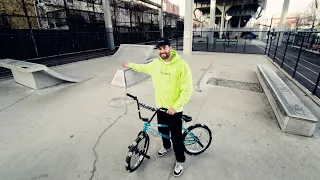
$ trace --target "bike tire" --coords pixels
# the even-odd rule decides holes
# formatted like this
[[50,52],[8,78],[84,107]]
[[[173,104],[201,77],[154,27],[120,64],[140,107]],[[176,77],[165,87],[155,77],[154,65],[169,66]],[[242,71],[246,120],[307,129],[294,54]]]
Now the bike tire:
[[[207,134],[208,141],[205,145],[205,146],[198,150],[192,150],[187,147],[186,148],[186,143],[189,142],[191,141],[189,140],[187,140],[187,136],[190,140],[191,137],[194,141],[194,138],[193,138],[186,132],[183,133],[183,138],[185,146],[185,152],[190,155],[198,155],[204,152],[211,144],[212,138],[212,134],[210,129],[205,125],[200,124],[196,124],[191,126],[190,126],[187,128],[188,132],[192,133],[196,136],[198,136],[193,133],[196,130],[200,130],[200,129],[204,130]],[[200,143],[196,143],[200,146],[201,140],[200,139]]]
[[[145,132],[140,132],[138,136],[131,146],[129,146],[129,150],[125,161],[126,162],[125,165],[126,170],[130,172],[134,172],[142,163],[145,157],[146,156],[142,156],[143,154],[147,154],[148,148],[149,148],[150,140],[148,134],[144,133]],[[138,158],[137,162],[133,162],[134,161],[133,157],[137,154],[139,155],[139,160]],[[142,150],[138,148],[140,148],[140,143],[142,144],[143,148]],[[134,163],[134,166],[130,166],[133,164],[131,163]],[[143,140],[145,140],[144,142],[143,144]]]

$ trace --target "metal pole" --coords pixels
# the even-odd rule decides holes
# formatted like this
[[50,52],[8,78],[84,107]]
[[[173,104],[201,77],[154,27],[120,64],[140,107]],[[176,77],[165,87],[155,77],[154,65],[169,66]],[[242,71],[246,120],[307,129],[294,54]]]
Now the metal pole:
[[[311,32],[309,32],[309,37],[308,35],[307,43],[309,43],[310,35],[311,37]],[[308,49],[311,49],[311,45],[310,48]]]
[[299,62],[302,49],[305,36],[305,33],[303,33],[303,37],[302,42],[300,46],[299,54],[298,55],[297,60],[294,71],[292,76],[294,79],[297,68]]
[[[224,37],[225,38],[224,49],[224,53],[226,49],[226,33]],[[224,32],[223,33],[224,35]]]
[[209,38],[208,35],[206,39],[207,39],[206,47],[206,51],[208,51],[208,44]]
[[245,53],[246,46],[246,42],[245,40],[244,51]]
[[164,37],[163,26],[163,0],[161,0],[161,7],[159,13],[159,25],[160,37]]
[[320,80],[320,71],[319,73],[315,87],[313,91],[313,95],[315,95],[317,91]]
[[110,6],[110,2],[109,1],[111,0],[105,0],[101,2],[104,2],[104,16],[106,32],[107,37],[108,41],[108,48],[111,50],[115,50],[114,41],[113,29],[112,25],[111,14]]
[[270,53],[270,52],[272,44],[272,39],[274,32],[274,31],[273,29],[272,35],[270,39],[269,49],[268,54],[269,57]]
[[[193,48],[194,46],[194,38],[192,38],[192,51],[195,49]],[[192,37],[194,37],[194,32],[192,30]]]
[[275,51],[274,56],[273,60],[274,58],[274,62],[275,60],[277,51],[278,45],[280,38],[280,33],[282,32],[278,32],[278,38]]
[[284,63],[285,57],[287,50],[287,48],[288,46],[291,33],[289,31],[289,34],[287,38],[287,41],[284,53],[283,58],[281,65],[281,69],[282,68]]
[[179,37],[177,35],[176,44],[176,48],[178,51],[178,39]]
[[265,53],[264,53],[266,56],[267,52],[268,45],[269,39],[269,37],[271,33],[270,29],[268,32],[267,42],[266,43]]

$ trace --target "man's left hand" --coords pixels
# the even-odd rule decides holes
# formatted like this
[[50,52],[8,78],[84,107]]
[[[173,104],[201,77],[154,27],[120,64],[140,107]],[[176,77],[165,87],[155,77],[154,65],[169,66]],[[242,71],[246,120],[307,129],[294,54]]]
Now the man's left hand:
[[176,112],[176,110],[172,107],[168,109],[167,113],[171,115],[174,115]]

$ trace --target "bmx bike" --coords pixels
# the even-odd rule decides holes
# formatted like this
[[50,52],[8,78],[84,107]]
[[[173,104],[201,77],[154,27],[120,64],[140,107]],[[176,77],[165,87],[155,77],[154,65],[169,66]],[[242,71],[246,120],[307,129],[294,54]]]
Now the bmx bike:
[[[147,154],[149,146],[150,140],[148,133],[148,131],[157,135],[170,139],[170,137],[157,131],[149,127],[168,127],[168,125],[160,124],[150,123],[159,111],[167,112],[167,109],[163,108],[156,108],[150,107],[144,104],[140,103],[137,97],[127,93],[126,95],[134,99],[137,103],[139,118],[144,121],[144,125],[143,130],[139,132],[138,136],[132,144],[128,148],[129,150],[125,162],[125,166],[126,170],[130,172],[134,172],[141,164],[145,158],[150,159],[150,156]],[[210,129],[206,125],[202,124],[195,124],[186,128],[182,126],[183,133],[183,137],[185,148],[185,152],[190,155],[198,155],[202,153],[210,146],[212,139],[212,134]],[[155,113],[153,115],[150,119],[142,117],[140,111],[140,106]],[[182,115],[182,120],[185,122],[190,122],[192,119],[192,117],[187,115]]]

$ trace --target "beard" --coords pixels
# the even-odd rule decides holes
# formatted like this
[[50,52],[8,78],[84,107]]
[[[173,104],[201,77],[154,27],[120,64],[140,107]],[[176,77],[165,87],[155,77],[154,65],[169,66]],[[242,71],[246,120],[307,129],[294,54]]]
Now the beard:
[[161,53],[160,56],[162,59],[168,59],[170,56],[170,52],[168,53]]

